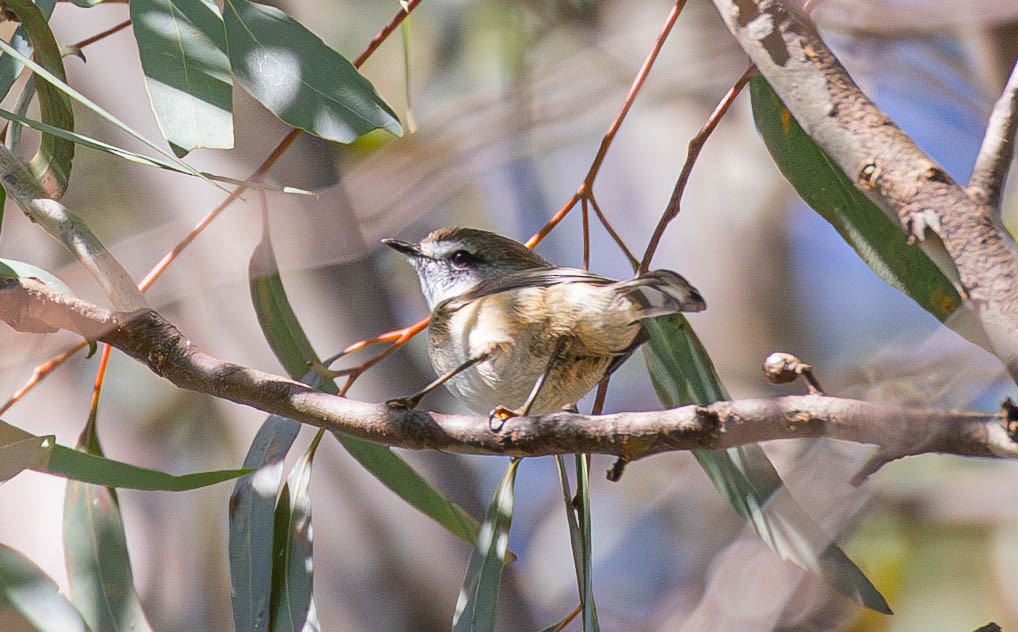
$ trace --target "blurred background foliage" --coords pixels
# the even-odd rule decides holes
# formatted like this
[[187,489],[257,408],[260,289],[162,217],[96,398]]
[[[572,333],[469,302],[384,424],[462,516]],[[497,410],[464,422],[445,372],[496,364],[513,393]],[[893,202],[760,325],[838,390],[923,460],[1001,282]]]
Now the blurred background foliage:
[[[405,89],[400,37],[390,38],[361,70],[405,122],[409,93],[418,130],[399,140],[376,132],[347,147],[302,136],[271,173],[271,181],[316,191],[317,197],[270,195],[272,233],[290,300],[322,356],[425,315],[412,269],[377,246],[379,237],[420,238],[438,225],[471,225],[526,239],[577,189],[671,2],[426,0],[410,19],[410,90]],[[785,441],[765,446],[795,496],[838,540],[893,604],[893,618],[863,612],[780,560],[751,534],[687,454],[667,454],[631,465],[617,485],[599,476],[611,460],[593,458],[594,583],[601,623],[606,630],[747,629],[970,630],[990,620],[1018,627],[1018,515],[1014,463],[927,456],[890,464],[857,489],[847,483],[871,448],[823,441]],[[734,398],[788,393],[764,383],[758,366],[768,352],[785,349],[816,366],[828,393],[916,405],[990,409],[1013,390],[1000,375],[997,360],[957,336],[873,274],[828,224],[792,194],[759,140],[745,94],[708,142],[693,173],[680,216],[667,234],[654,266],[679,270],[706,295],[710,310],[690,318]],[[824,34],[860,85],[957,180],[967,179],[992,104],[1018,51],[1018,9],[1011,1],[826,0],[815,13]],[[313,477],[317,611],[326,630],[444,629],[449,626],[469,547],[393,496],[327,437],[319,450]],[[640,252],[669,196],[689,140],[747,62],[707,1],[690,0],[594,185],[601,207],[630,246]],[[185,493],[121,491],[120,499],[138,592],[149,619],[158,630],[231,629],[226,543],[228,484]],[[177,389],[115,353],[100,405],[103,444],[110,457],[174,472],[238,467],[263,414]],[[261,234],[258,195],[250,192],[206,232],[148,293],[153,305],[218,357],[276,372],[281,370],[259,331],[247,292],[247,261]],[[215,187],[80,149],[64,203],[78,211],[137,279],[223,196]],[[519,468],[511,550],[520,558],[505,570],[499,626],[506,630],[539,629],[560,619],[576,605],[575,581],[553,460],[528,458]],[[27,556],[66,589],[61,533],[64,480],[28,472],[0,486],[0,541]],[[66,61],[70,83],[149,137],[158,137],[131,31],[121,31]],[[86,420],[95,362],[78,356],[8,413],[4,420],[70,446]],[[351,60],[398,7],[398,3],[307,0],[278,4]],[[235,91],[236,150],[192,152],[191,164],[216,173],[248,174],[289,129],[240,91]],[[406,452],[403,457],[477,518],[504,468],[503,459]],[[5,255],[56,271],[81,297],[101,301],[100,292],[60,247],[11,209],[3,220]],[[378,402],[415,390],[432,376],[420,338],[358,380],[350,396]],[[6,329],[0,333],[0,392],[9,394],[73,336],[19,336]],[[127,8],[117,3],[85,10],[61,2],[50,21],[60,43],[76,42],[126,18]],[[606,410],[646,410],[658,406],[641,361],[620,369],[609,390]],[[581,264],[580,214],[574,213],[539,248],[548,259],[572,266]],[[592,269],[621,278],[631,270],[606,233],[592,230]],[[120,130],[79,110],[78,130],[130,148],[142,148]],[[435,410],[462,410],[444,391],[426,402]],[[0,629],[18,629],[9,611],[0,615]],[[303,449],[314,433],[305,428],[296,447]],[[1013,186],[1004,209],[1015,210]]]

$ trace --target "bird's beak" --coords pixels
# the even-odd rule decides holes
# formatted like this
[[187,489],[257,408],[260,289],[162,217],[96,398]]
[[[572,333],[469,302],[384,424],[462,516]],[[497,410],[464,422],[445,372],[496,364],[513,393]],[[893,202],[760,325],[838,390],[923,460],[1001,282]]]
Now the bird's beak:
[[418,244],[403,241],[399,240],[386,238],[381,240],[382,243],[397,251],[409,257],[419,257],[421,252]]

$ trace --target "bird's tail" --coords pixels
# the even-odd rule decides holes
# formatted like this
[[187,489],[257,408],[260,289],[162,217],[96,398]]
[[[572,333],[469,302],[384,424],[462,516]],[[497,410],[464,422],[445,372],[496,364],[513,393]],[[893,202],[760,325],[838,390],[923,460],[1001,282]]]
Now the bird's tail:
[[624,295],[641,305],[639,319],[650,318],[682,312],[697,312],[706,309],[705,301],[699,292],[682,276],[669,270],[662,269],[648,272],[633,279],[620,282],[619,289]]

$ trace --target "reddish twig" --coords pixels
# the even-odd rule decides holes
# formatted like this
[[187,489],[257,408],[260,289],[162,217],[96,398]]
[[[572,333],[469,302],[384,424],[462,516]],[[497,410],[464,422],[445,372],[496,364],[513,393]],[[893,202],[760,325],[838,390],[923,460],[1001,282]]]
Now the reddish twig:
[[[219,205],[204,216],[179,243],[163,256],[160,260],[146,275],[138,285],[140,291],[145,292],[163,273],[168,267],[213,221],[248,189],[248,184],[242,182]],[[69,358],[86,346],[86,342],[81,342],[46,362],[36,367],[31,378],[5,403],[0,413],[8,409]],[[404,9],[400,10],[372,39],[355,61],[354,66],[358,68],[365,62],[381,43],[409,14],[421,1],[411,0]],[[246,181],[252,183],[260,182],[301,132],[297,129],[291,129]],[[90,44],[131,24],[129,20],[74,45],[80,47]]]
[[[564,206],[559,209],[545,225],[526,242],[527,247],[533,247],[549,234],[582,199],[593,199],[593,184],[609,149],[623,121],[628,114],[647,77],[687,0],[678,0],[669,13],[661,30],[651,50],[638,71],[620,110],[604,135],[598,150],[587,173],[577,191]],[[614,230],[609,230],[615,240],[622,244]],[[598,212],[598,217],[604,221],[602,213]],[[629,250],[622,245],[624,250]]]
[[688,143],[687,156],[668,203],[648,244],[639,268],[640,273],[647,273],[651,261],[669,223],[676,218],[681,209],[681,200],[693,167],[705,143],[738,95],[756,72],[755,66],[750,66],[725,94],[712,113],[705,124]]
[[94,35],[67,46],[72,50],[79,51],[84,48],[120,31],[132,24],[132,20],[128,19]]

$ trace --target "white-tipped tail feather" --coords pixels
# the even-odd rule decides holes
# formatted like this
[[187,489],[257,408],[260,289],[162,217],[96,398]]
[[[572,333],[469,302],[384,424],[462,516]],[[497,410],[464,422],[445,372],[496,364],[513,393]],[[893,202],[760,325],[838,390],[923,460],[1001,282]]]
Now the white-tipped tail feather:
[[622,293],[642,306],[639,317],[641,319],[674,314],[680,312],[697,312],[706,309],[705,301],[698,291],[685,278],[674,272],[662,269],[649,272],[631,280],[620,282],[617,286]]

